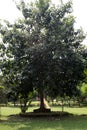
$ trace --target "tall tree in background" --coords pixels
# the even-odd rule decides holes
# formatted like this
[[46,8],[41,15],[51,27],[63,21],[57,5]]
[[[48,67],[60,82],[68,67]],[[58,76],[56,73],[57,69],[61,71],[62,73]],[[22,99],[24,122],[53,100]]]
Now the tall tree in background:
[[[0,31],[2,35],[3,42],[2,51],[3,57],[2,72],[6,79],[5,80],[9,85],[10,83],[13,89],[13,85],[17,91],[21,93],[24,98],[32,91],[35,89],[38,91],[40,98],[40,107],[39,111],[43,112],[45,111],[45,107],[44,100],[45,94],[52,92],[53,94],[62,96],[71,94],[69,92],[69,91],[76,90],[77,85],[82,82],[85,77],[84,76],[84,67],[85,69],[82,53],[81,53],[83,49],[82,49],[80,44],[83,40],[85,37],[82,30],[81,29],[75,30],[74,27],[75,20],[71,13],[72,13],[72,4],[69,2],[66,4],[59,7],[55,7],[55,6],[51,4],[50,0],[39,0],[34,3],[28,4],[26,5],[23,0],[17,7],[22,13],[24,17],[24,18],[17,21],[12,25],[11,25],[7,22],[5,27],[1,25],[1,29]],[[71,95],[73,95],[72,92]]]

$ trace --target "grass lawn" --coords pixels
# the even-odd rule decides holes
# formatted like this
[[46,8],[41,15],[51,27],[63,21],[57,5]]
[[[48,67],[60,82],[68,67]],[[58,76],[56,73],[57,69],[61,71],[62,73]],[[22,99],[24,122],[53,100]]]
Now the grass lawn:
[[[20,109],[21,108],[13,107],[2,107],[0,108],[1,114],[3,117],[6,116],[7,116],[15,114],[19,114],[21,112]],[[69,107],[64,107],[64,111],[66,111],[73,114],[78,115],[87,114],[87,107],[73,107],[75,108]],[[52,107],[51,110],[54,111],[61,111],[61,107]],[[37,107],[29,107],[28,111],[26,112],[31,112],[35,109],[37,109]]]
[[[77,115],[87,114],[87,107],[64,107],[64,111]],[[55,111],[61,111],[61,107],[52,107],[52,110]]]
[[[56,119],[52,118],[53,119],[46,119],[48,118],[44,119],[43,118],[37,119],[39,118],[35,119],[24,118],[18,119],[19,118],[12,119],[10,118],[9,120],[8,116],[11,114],[16,114],[20,113],[20,109],[19,108],[7,107],[2,107],[1,109],[2,119],[6,120],[5,121],[1,121],[0,124],[0,130],[87,130],[87,116],[78,116],[81,114],[87,114],[87,107],[79,108],[71,108],[65,107],[65,111],[67,111],[71,113],[77,114],[77,117],[76,115],[74,116],[60,118]],[[52,107],[52,110],[55,110],[58,111],[62,109],[59,107]],[[33,109],[32,107],[28,109],[28,111],[32,111],[34,108]]]
[[31,119],[31,120],[29,119],[21,121],[14,121],[16,122],[9,121],[0,123],[0,130],[87,130],[87,117],[83,116],[85,117],[80,116],[82,117],[75,116],[77,117],[68,117],[61,119],[50,120],[44,119],[39,119],[41,120],[37,119]]

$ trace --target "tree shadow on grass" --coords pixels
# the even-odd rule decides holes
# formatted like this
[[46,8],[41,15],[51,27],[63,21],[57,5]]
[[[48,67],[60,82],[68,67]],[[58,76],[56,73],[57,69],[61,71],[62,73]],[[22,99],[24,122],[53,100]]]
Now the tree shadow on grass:
[[16,119],[16,121],[12,122],[14,121],[11,121],[3,122],[2,126],[3,125],[2,129],[3,127],[3,130],[7,127],[10,128],[5,130],[87,130],[87,116],[72,116],[70,117],[65,117],[60,119],[58,118],[51,118],[53,119],[45,118],[30,119],[26,118],[27,119],[23,118],[22,117],[22,121],[21,119],[20,121]]
[[59,119],[48,120],[46,119],[39,119],[31,120],[30,124],[29,122],[25,123],[24,122],[24,126],[19,128],[18,130],[87,130],[87,117],[85,117],[79,116],[81,117],[77,116],[79,117],[70,117],[66,118],[68,117],[59,120]]

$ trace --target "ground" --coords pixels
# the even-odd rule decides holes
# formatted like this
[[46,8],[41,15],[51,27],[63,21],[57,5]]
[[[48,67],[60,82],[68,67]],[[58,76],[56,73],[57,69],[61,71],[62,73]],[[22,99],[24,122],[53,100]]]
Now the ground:
[[[77,107],[73,108],[65,107],[65,111],[75,114],[72,116],[73,115],[67,116],[63,116],[63,118],[57,117],[59,118],[50,117],[52,118],[33,118],[21,117],[19,116],[20,110],[19,108],[9,107],[2,107],[1,110],[2,118],[1,116],[2,120],[1,122],[0,120],[0,130],[87,130],[87,107],[83,107],[81,108]],[[52,107],[52,110],[55,111],[61,111],[61,108],[59,107]],[[35,107],[30,107],[28,111],[26,112],[32,112]]]

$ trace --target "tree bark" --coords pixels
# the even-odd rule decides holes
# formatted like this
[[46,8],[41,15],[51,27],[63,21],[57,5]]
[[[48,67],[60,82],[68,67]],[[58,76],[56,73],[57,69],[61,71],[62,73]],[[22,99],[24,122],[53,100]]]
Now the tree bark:
[[64,112],[64,103],[62,98],[62,105],[61,103],[62,108],[62,112]]
[[40,108],[33,111],[36,112],[50,112],[50,107],[48,110],[45,106],[45,101],[44,103],[45,100],[43,88],[42,87],[39,91],[40,101]]
[[42,88],[39,93],[40,95],[40,108],[41,110],[45,109],[44,97],[44,93]]

